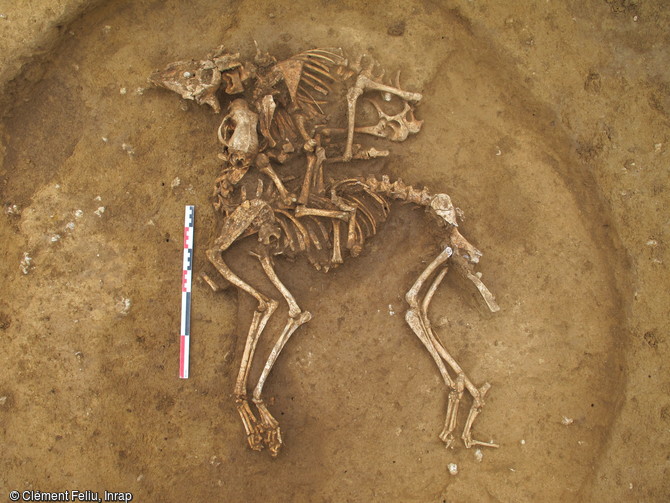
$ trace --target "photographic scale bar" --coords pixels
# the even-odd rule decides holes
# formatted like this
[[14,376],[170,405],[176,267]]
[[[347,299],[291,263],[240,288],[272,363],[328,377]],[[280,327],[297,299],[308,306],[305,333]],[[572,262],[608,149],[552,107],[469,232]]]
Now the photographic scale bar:
[[182,279],[181,320],[180,344],[179,377],[185,379],[189,377],[189,353],[190,331],[191,296],[193,258],[194,205],[186,205],[185,210],[184,237],[184,247]]

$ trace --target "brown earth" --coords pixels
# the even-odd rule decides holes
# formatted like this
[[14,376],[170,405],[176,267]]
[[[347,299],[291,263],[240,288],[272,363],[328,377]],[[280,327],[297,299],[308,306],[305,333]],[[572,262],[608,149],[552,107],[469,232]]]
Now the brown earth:
[[[2,105],[0,265],[5,284],[0,301],[0,439],[0,498],[12,491],[131,491],[135,501],[667,501],[670,497],[670,376],[668,372],[668,169],[670,97],[670,11],[663,1],[605,0],[518,3],[514,1],[374,2],[223,2],[36,0],[0,3]],[[279,274],[314,319],[298,331],[283,352],[266,388],[287,444],[278,459],[248,449],[231,394],[253,303],[231,291],[216,294],[200,281],[193,285],[192,378],[177,379],[183,205],[196,204],[196,271],[211,271],[203,256],[218,224],[208,200],[217,171],[216,114],[169,93],[147,87],[147,75],[173,60],[203,57],[219,44],[252,57],[254,42],[280,56],[317,46],[341,46],[352,54],[369,52],[390,71],[402,69],[404,87],[425,94],[417,114],[426,121],[420,135],[395,146],[381,172],[449,194],[467,215],[462,232],[484,252],[481,270],[503,309],[491,316],[466,283],[450,276],[430,306],[438,334],[476,383],[493,383],[474,434],[500,443],[500,449],[483,449],[481,459],[460,444],[446,451],[437,436],[444,420],[446,392],[432,361],[404,321],[404,294],[436,250],[435,232],[423,214],[400,206],[361,256],[324,276],[303,264],[278,261]],[[229,262],[254,280],[260,275],[242,247],[230,252]],[[272,341],[268,335],[258,350],[265,355]]]

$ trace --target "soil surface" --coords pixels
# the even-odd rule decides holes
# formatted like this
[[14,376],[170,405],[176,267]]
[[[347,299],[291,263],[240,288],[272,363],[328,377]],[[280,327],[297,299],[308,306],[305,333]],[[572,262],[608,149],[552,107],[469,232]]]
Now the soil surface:
[[[136,501],[386,501],[447,502],[492,501],[667,501],[670,497],[670,424],[668,224],[668,153],[670,145],[670,11],[663,1],[513,2],[445,1],[392,2],[382,8],[371,2],[67,1],[0,5],[3,54],[0,168],[0,269],[5,285],[0,301],[0,439],[0,498],[12,491],[130,491]],[[480,270],[502,309],[491,315],[470,283],[450,274],[435,296],[430,312],[437,334],[476,385],[493,384],[473,431],[476,438],[498,442],[501,448],[466,449],[461,442],[447,450],[438,437],[446,414],[447,392],[433,361],[404,321],[404,294],[439,250],[439,231],[423,212],[400,204],[361,256],[324,275],[301,261],[276,260],[278,274],[313,318],[290,339],[265,387],[271,409],[281,424],[285,445],[278,458],[250,450],[231,394],[255,303],[232,289],[214,293],[204,281],[193,281],[191,379],[178,380],[183,205],[196,204],[195,271],[216,275],[204,256],[220,225],[209,200],[219,170],[217,130],[221,116],[146,82],[151,72],[179,59],[199,59],[220,45],[251,60],[255,43],[280,58],[313,47],[342,47],[348,55],[370,54],[391,74],[400,69],[403,88],[424,93],[416,115],[425,122],[421,133],[390,147],[391,155],[382,162],[356,165],[362,175],[375,173],[448,194],[466,215],[461,232],[484,252]],[[225,255],[233,270],[278,300],[244,242]],[[255,380],[286,317],[280,309],[262,338],[251,376]],[[461,429],[471,402],[465,396],[458,423]]]

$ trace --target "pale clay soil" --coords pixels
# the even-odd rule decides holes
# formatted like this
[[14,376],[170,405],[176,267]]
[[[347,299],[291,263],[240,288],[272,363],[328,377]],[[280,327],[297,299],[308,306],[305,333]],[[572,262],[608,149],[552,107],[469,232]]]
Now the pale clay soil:
[[[28,2],[0,2],[1,166],[0,264],[4,286],[0,300],[0,499],[13,491],[130,491],[136,501],[383,501],[414,502],[623,501],[658,502],[670,500],[670,422],[668,226],[668,163],[670,148],[670,9],[660,0],[390,2],[224,2],[35,0]],[[361,168],[449,194],[466,215],[462,232],[484,252],[480,269],[502,309],[491,315],[468,283],[449,275],[430,306],[437,333],[476,384],[493,384],[474,435],[500,443],[500,449],[445,449],[439,438],[448,396],[433,362],[404,321],[404,294],[437,250],[436,230],[422,213],[400,205],[361,256],[324,275],[302,262],[277,261],[278,274],[315,318],[297,331],[282,353],[265,389],[286,443],[278,459],[248,449],[231,393],[254,303],[232,290],[214,293],[198,279],[193,286],[191,379],[177,379],[183,205],[196,204],[195,271],[215,274],[204,255],[219,225],[209,198],[218,171],[216,131],[220,118],[207,109],[146,84],[150,72],[178,59],[202,58],[219,44],[253,57],[254,43],[282,57],[313,47],[341,47],[351,54],[370,53],[391,72],[401,69],[404,87],[424,94],[416,115],[425,121],[420,134],[392,147],[390,158]],[[226,254],[231,265],[254,282],[261,274],[243,244]],[[264,356],[282,322],[276,319],[257,349]]]

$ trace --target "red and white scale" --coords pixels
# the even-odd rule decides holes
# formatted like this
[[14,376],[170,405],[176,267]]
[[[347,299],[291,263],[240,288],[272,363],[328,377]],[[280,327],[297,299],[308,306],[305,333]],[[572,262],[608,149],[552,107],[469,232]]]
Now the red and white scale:
[[179,377],[185,379],[189,377],[189,353],[190,331],[191,297],[193,258],[194,213],[194,205],[186,205],[185,210],[184,239],[183,272],[182,270],[182,296],[181,315],[180,348]]

